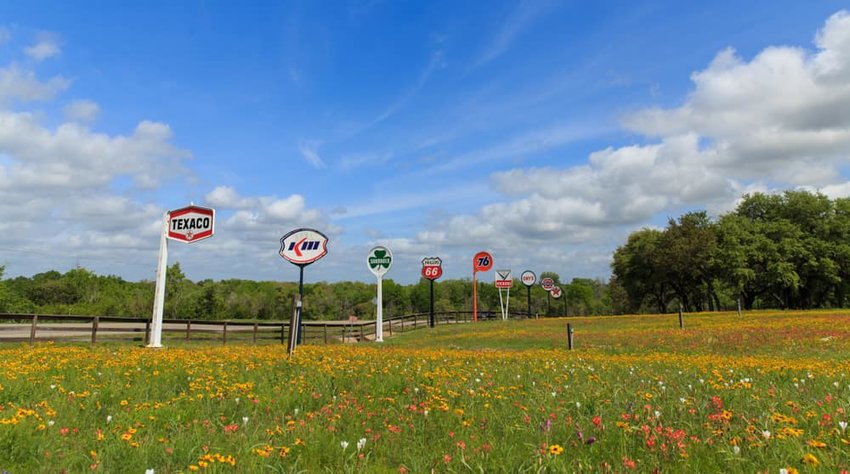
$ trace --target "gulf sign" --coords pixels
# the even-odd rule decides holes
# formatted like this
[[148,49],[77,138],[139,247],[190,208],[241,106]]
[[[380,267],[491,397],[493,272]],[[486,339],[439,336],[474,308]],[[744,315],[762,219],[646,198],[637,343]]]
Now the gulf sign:
[[318,260],[327,254],[327,248],[328,238],[323,234],[317,230],[306,228],[301,228],[292,231],[283,236],[280,240],[281,244],[279,255],[286,260],[296,265],[303,266],[308,265]]
[[213,236],[214,230],[214,210],[210,208],[206,208],[192,205],[187,207],[168,212],[168,227],[167,238],[189,243],[193,243]]
[[541,281],[541,285],[545,291],[551,291],[554,287],[554,281],[552,278],[546,277],[548,278],[543,278]]

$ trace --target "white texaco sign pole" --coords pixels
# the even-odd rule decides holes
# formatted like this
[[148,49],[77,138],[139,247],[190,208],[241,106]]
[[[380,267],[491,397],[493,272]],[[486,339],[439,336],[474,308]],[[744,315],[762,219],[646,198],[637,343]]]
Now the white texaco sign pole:
[[168,253],[168,239],[176,240],[188,243],[192,243],[212,237],[214,232],[214,209],[191,205],[187,207],[164,213],[156,277],[154,305],[151,321],[151,332],[148,347],[155,348],[162,347],[161,338],[162,333],[164,301]]

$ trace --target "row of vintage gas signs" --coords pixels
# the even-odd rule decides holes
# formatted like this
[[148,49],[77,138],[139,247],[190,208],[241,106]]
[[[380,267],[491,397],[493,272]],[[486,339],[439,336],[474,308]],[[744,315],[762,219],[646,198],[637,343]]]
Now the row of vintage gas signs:
[[[168,212],[168,227],[167,238],[189,243],[197,242],[213,236],[214,232],[215,210],[193,205]],[[286,260],[298,266],[306,266],[320,259],[327,254],[328,237],[315,229],[301,228],[289,232],[280,239],[281,244],[279,255]],[[380,279],[390,268],[393,260],[391,250],[382,246],[376,246],[370,250],[367,259],[367,267]],[[442,260],[438,257],[427,257],[422,260],[421,276],[432,281],[442,277]],[[473,274],[490,270],[493,265],[493,258],[490,253],[483,251],[477,253],[473,259]],[[495,270],[495,286],[500,289],[510,289],[514,285],[510,270]],[[556,287],[553,278],[543,278],[540,283],[543,289],[550,293],[553,298],[560,298],[563,289]],[[520,281],[529,288],[536,283],[536,274],[529,269],[521,274]]]

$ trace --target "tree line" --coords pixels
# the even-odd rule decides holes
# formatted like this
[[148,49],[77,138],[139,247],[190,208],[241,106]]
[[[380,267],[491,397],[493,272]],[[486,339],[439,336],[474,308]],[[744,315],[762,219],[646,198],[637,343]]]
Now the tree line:
[[[114,275],[100,276],[84,268],[75,268],[63,273],[52,271],[2,280],[3,269],[0,265],[0,313],[24,313],[148,317],[152,312],[154,281],[131,282]],[[293,296],[298,292],[297,282],[258,281],[235,279],[190,281],[183,273],[178,262],[168,266],[164,313],[164,317],[171,319],[247,319],[284,320],[289,319]],[[319,283],[304,284],[304,318],[315,320],[337,320],[355,316],[361,319],[374,319],[376,290],[375,283],[351,282]],[[552,299],[539,285],[532,288],[532,315],[548,316],[610,313],[612,309],[607,293],[607,284],[601,281],[577,278],[563,285],[557,272],[544,272],[541,277],[552,277],[564,290],[561,300]],[[390,279],[383,280],[384,317],[430,311],[430,281],[423,279],[412,285],[401,285]],[[469,279],[446,279],[435,282],[435,311],[469,311],[472,307],[472,285]],[[478,282],[480,315],[494,317],[499,314],[499,295],[492,283]],[[511,312],[523,312],[527,310],[525,287],[517,280],[511,293]]]
[[[563,290],[563,296],[556,301],[537,284],[531,289],[532,315],[550,316],[654,312],[689,311],[731,310],[740,302],[743,309],[844,307],[850,294],[850,198],[831,199],[821,194],[804,191],[787,191],[781,194],[757,193],[743,196],[735,210],[712,219],[705,211],[692,211],[669,221],[664,229],[644,228],[629,235],[626,242],[614,251],[609,282],[579,277],[563,283],[556,272],[541,272],[537,280],[550,276]],[[148,317],[153,309],[154,281],[129,282],[115,275],[101,276],[83,268],[3,279],[4,266],[0,266],[0,313],[26,313]],[[183,273],[178,262],[168,267],[164,317],[175,319],[288,319],[293,296],[298,292],[296,282],[260,281],[235,279],[190,281]],[[362,319],[375,318],[375,284],[361,282],[305,283],[304,318],[318,320],[346,319],[352,315]],[[429,311],[430,303],[429,281],[424,279],[406,286],[385,278],[383,287],[385,317]],[[472,287],[469,279],[443,279],[435,282],[435,310],[440,311],[469,311],[472,307]],[[498,315],[499,295],[492,283],[479,282],[479,307],[484,314]],[[511,293],[511,311],[526,312],[526,288],[517,280]]]
[[795,190],[777,194],[745,194],[735,210],[712,220],[705,211],[690,212],[669,221],[663,230],[645,228],[631,234],[626,243],[615,251],[612,264],[613,275],[609,283],[609,291],[622,296],[613,298],[616,312],[667,311],[680,304],[687,311],[730,309],[740,303],[744,309],[761,308],[796,308],[845,307],[850,289],[850,198],[831,199],[819,193]]

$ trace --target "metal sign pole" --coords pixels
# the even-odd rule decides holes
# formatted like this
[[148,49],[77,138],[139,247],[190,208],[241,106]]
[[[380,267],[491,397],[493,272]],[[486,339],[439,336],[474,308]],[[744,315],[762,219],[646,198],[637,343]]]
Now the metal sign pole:
[[527,316],[530,320],[532,314],[531,309],[531,286],[527,286]]
[[500,315],[503,320],[505,319],[505,311],[502,294],[502,289],[498,289],[499,296],[500,302]]
[[477,322],[477,289],[476,276],[476,272],[474,269],[473,273],[473,277],[472,281],[473,285],[473,322]]
[[430,327],[435,327],[435,323],[434,302],[434,280],[430,280]]
[[157,270],[155,288],[155,294],[151,325],[151,332],[148,347],[155,348],[162,348],[161,341],[162,326],[164,303],[165,287],[167,271],[168,245],[167,233],[168,229],[169,214],[167,211],[163,217],[163,221]]
[[296,345],[302,345],[302,311],[303,291],[304,269],[304,265],[299,265],[300,272],[299,283],[299,296],[296,305],[297,322],[295,330],[296,332]]
[[504,319],[506,320],[508,319],[508,315],[510,296],[510,288],[508,288],[506,292],[507,294],[505,307],[504,312]]
[[382,297],[382,276],[377,276],[377,302],[376,325],[375,342],[383,342],[383,323],[382,308],[383,304]]

